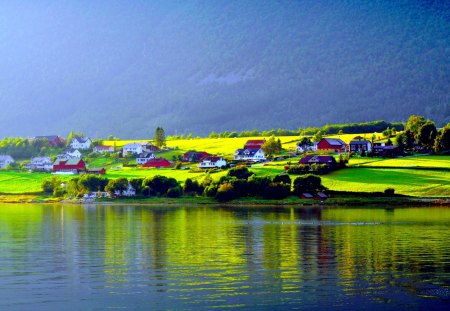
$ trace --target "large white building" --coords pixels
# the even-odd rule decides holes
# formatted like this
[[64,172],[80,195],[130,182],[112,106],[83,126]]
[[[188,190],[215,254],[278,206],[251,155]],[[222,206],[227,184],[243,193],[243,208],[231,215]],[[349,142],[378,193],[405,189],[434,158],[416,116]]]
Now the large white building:
[[30,163],[29,163],[25,165],[28,169],[42,171],[51,171],[53,168],[53,164],[50,158],[51,157],[35,157],[31,159]]
[[7,155],[0,155],[0,168],[4,169],[5,168],[12,163],[14,163],[14,159],[11,156]]
[[201,161],[198,166],[200,168],[221,168],[226,166],[227,164],[227,162],[221,157],[212,156],[208,156]]
[[250,148],[246,149],[239,149],[235,151],[234,156],[234,160],[249,161],[258,162],[265,161],[266,159],[265,154],[262,149],[254,148]]
[[74,149],[88,150],[89,149],[91,145],[91,141],[89,138],[79,137],[74,137],[71,141],[70,146]]

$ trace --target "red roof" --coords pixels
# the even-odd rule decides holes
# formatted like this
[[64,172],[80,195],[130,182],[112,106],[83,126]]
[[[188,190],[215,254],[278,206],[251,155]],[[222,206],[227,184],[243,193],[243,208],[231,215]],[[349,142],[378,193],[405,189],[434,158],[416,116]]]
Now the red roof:
[[53,167],[53,171],[55,172],[60,171],[84,171],[86,167],[85,162],[81,159],[70,159],[68,160],[60,160],[56,161]]
[[260,149],[262,146],[266,141],[265,139],[261,140],[249,140],[245,143],[244,148],[245,149]]
[[143,165],[143,167],[155,167],[153,168],[162,167],[167,167],[171,166],[171,164],[170,162],[163,158],[155,158],[157,159],[152,159],[148,161],[148,162]]

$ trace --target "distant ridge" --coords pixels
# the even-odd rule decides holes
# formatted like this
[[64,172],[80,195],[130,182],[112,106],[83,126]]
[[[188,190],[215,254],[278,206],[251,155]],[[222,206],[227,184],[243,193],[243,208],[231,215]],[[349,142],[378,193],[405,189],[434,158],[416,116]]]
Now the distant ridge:
[[34,136],[40,133],[60,133],[64,135],[73,129],[94,137],[112,135],[124,138],[152,136],[155,126],[163,126],[168,135],[191,133],[204,136],[212,131],[291,128],[382,119],[388,121],[406,120],[409,115],[416,114],[432,119],[440,126],[450,121],[450,2],[409,0],[389,1],[329,1],[191,1],[137,2],[119,1],[107,5],[102,1],[83,5],[76,1],[56,2],[48,5],[8,3],[1,9],[0,90],[0,136]]

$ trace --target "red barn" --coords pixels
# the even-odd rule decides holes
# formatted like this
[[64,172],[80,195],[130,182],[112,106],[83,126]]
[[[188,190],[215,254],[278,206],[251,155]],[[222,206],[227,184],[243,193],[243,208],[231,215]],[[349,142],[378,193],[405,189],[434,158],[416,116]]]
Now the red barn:
[[244,148],[245,149],[261,149],[262,145],[267,141],[264,139],[262,140],[249,140],[245,143]]
[[67,160],[63,159],[60,159],[56,160],[53,166],[53,172],[58,173],[70,173],[75,174],[86,171],[86,165],[84,161],[82,159],[78,158],[74,158],[72,159]]
[[170,167],[171,165],[171,163],[165,159],[163,158],[155,158],[157,159],[152,159],[150,160],[141,167],[150,168],[155,168],[166,167]]
[[340,139],[323,138],[319,141],[317,145],[317,149],[320,151],[337,152],[342,152],[346,151],[346,148],[347,144],[343,141]]

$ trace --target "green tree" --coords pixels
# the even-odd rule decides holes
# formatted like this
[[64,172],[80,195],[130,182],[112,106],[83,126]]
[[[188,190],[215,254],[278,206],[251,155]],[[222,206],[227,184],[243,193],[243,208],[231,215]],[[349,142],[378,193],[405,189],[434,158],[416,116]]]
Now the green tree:
[[406,144],[406,134],[403,132],[399,133],[397,133],[396,138],[396,143],[401,151],[405,150]]
[[254,174],[254,173],[249,171],[247,167],[243,166],[241,167],[236,167],[229,170],[227,176],[231,177],[235,177],[239,179],[243,179],[247,180],[250,176]]
[[408,119],[406,124],[405,129],[411,132],[414,138],[417,139],[416,137],[419,131],[419,130],[425,123],[426,122],[423,116],[411,115]]
[[450,125],[448,125],[441,129],[441,130],[437,136],[435,142],[434,146],[434,150],[438,152],[443,151],[450,151]]
[[277,141],[274,136],[272,136],[262,145],[262,149],[266,155],[270,157],[271,156],[281,151],[281,141]]
[[310,174],[302,176],[296,178],[293,183],[294,193],[298,195],[300,195],[303,193],[316,193],[324,189],[324,188],[321,184],[321,178],[318,176]]
[[431,149],[434,147],[435,141],[437,135],[437,131],[434,122],[428,121],[422,125],[419,130],[416,136],[417,142],[422,146],[427,149]]
[[319,141],[323,138],[325,133],[324,133],[320,130],[318,130],[314,135],[312,139],[314,142],[318,142]]
[[166,137],[164,129],[161,127],[157,127],[154,134],[154,140],[157,147],[161,148],[165,146],[166,144]]
[[128,188],[128,182],[127,178],[116,178],[118,179],[114,179],[110,180],[105,188],[105,192],[106,191],[112,196],[114,195],[117,190],[120,193],[127,190]]

